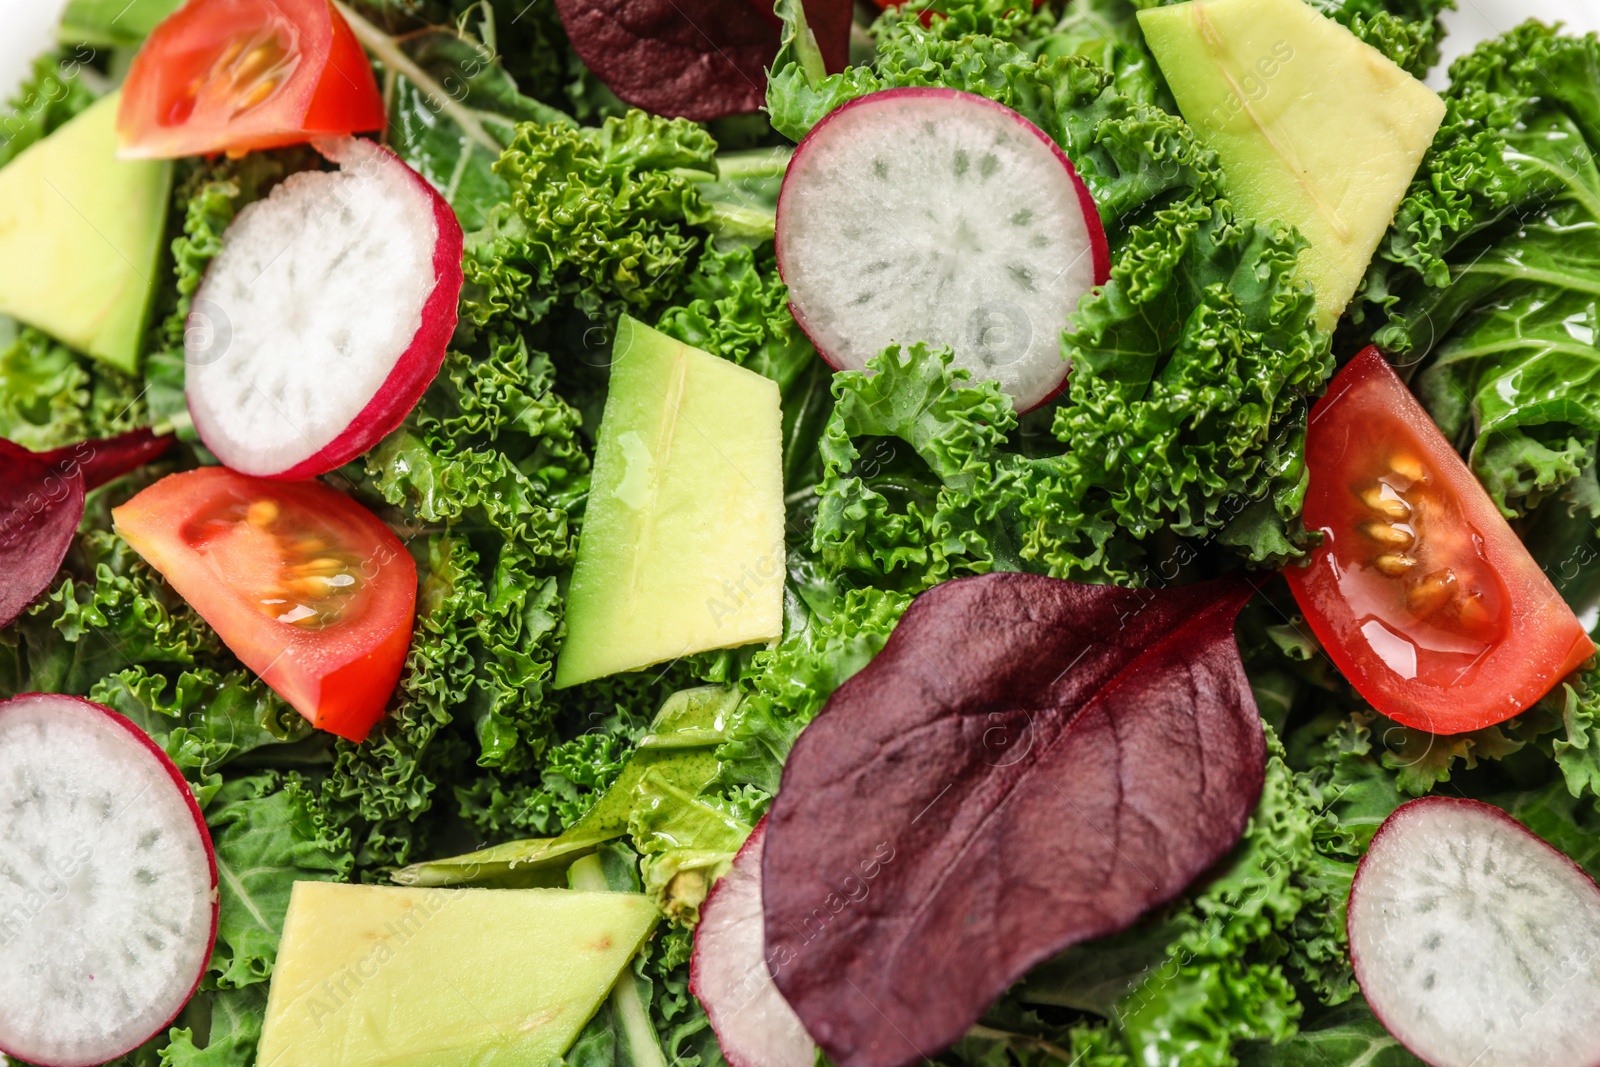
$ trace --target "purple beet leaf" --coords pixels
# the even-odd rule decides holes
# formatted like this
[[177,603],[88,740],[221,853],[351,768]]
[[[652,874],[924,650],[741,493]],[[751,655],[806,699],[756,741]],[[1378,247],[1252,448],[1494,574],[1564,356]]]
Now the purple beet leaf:
[[46,462],[63,467],[71,466],[81,470],[86,491],[91,491],[160,457],[176,439],[170,435],[158,436],[146,427],[123,433],[111,438],[84,441],[38,454]]
[[[700,121],[758,110],[765,101],[766,71],[777,54],[782,24],[756,0],[556,0],[557,8],[573,48],[588,68],[623,101],[654,113]],[[808,0],[804,9],[830,71],[842,69],[847,60],[850,23],[855,5],[849,0]]]
[[84,511],[84,482],[78,466],[56,464],[6,440],[0,438],[0,626],[10,625],[52,582],[68,550]]
[[39,454],[0,438],[0,626],[9,626],[51,584],[65,557],[84,512],[85,493],[156,458],[170,445],[171,437],[157,437],[146,430],[136,430],[112,438],[88,441]]
[[770,812],[762,870],[768,968],[811,1034],[839,1067],[900,1067],[934,1056],[964,1035],[994,1000],[1033,966],[1079,942],[1121,931],[1152,907],[1173,899],[1238,841],[1263,785],[1265,748],[1262,729],[1233,635],[1234,618],[1253,590],[1241,578],[1164,591],[1135,591],[1006,572],[944,583],[916,599],[876,660],[840,688],[795,744]]

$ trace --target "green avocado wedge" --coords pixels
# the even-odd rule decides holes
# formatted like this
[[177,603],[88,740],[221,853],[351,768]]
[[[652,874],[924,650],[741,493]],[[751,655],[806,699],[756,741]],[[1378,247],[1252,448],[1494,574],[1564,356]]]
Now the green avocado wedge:
[[665,335],[623,315],[615,339],[608,396],[598,433],[593,477],[568,598],[566,636],[557,661],[555,685],[560,688],[710,650],[776,640],[781,634],[785,568],[781,425],[778,387],[772,380]]
[[1399,66],[1302,0],[1190,0],[1186,3],[1139,11],[1139,24],[1187,122],[1220,159],[1226,194],[1242,212],[1260,223],[1273,220],[1294,226],[1310,245],[1300,258],[1301,274],[1314,284],[1320,327],[1330,332],[1350,300],[1444,116],[1443,100]]
[[159,259],[172,178],[171,164],[164,161],[118,161],[115,125],[119,94],[113,92],[0,169],[0,311],[124,372],[136,372]]
[[652,902],[642,894],[551,889],[504,890],[403,888],[304,881],[295,884],[273,973],[258,1063],[286,1067],[543,1067],[558,1060],[587,1023],[660,918]]

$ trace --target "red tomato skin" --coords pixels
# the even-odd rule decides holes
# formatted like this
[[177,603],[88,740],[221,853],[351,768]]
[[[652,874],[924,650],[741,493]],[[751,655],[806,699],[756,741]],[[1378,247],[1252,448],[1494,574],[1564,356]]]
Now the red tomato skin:
[[[1498,724],[1526,710],[1596,651],[1593,642],[1463,461],[1375,347],[1368,347],[1343,368],[1310,413],[1306,449],[1310,477],[1303,516],[1307,529],[1324,533],[1325,541],[1303,566],[1289,565],[1284,572],[1300,609],[1335,665],[1377,711],[1404,725],[1437,734],[1456,734]],[[1341,585],[1341,564],[1335,557],[1335,541],[1358,536],[1348,517],[1350,476],[1370,470],[1376,477],[1385,458],[1380,449],[1395,442],[1420,448],[1423,461],[1475,534],[1480,557],[1499,579],[1504,598],[1502,635],[1474,659],[1469,679],[1458,685],[1435,685],[1399,674],[1365,635],[1370,617],[1358,617]],[[1420,657],[1428,650],[1413,646]]]
[[[233,653],[314,726],[355,742],[363,741],[383,715],[401,673],[412,636],[417,588],[416,564],[392,530],[364,507],[318,481],[282,482],[252,478],[221,467],[208,467],[167,476],[112,511],[115,529],[217,633]],[[278,502],[283,512],[360,555],[365,591],[350,610],[352,617],[319,629],[305,629],[266,616],[258,605],[259,589],[241,590],[229,582],[228,561],[201,554],[184,535],[185,528],[198,517],[232,503],[247,505],[262,499]]]
[[321,79],[308,107],[302,124],[303,130],[316,136],[327,136],[382,130],[386,127],[387,117],[373,69],[348,23],[330,3],[329,14],[332,31],[328,61],[323,70]]
[[[314,138],[381,130],[387,119],[374,73],[348,24],[327,0],[189,0],[151,33],[130,66],[117,115],[120,158],[173,158],[229,152],[235,154],[308,142]],[[205,77],[220,53],[231,43],[271,24],[292,27],[299,58],[292,73],[265,102],[221,123],[213,116],[190,115],[180,120],[168,121],[189,85]]]

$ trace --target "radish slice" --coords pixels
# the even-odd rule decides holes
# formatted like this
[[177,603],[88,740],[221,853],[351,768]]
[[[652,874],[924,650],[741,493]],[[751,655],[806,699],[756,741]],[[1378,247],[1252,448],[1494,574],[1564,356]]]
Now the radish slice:
[[771,979],[765,957],[761,865],[766,818],[762,818],[732,862],[729,872],[718,880],[702,906],[692,954],[690,989],[702,1004],[730,1067],[814,1067],[817,1049],[800,1020]]
[[244,474],[288,479],[310,478],[350,461],[399,426],[438,372],[455,325],[462,274],[462,231],[451,207],[421,177],[387,149],[365,140],[347,138],[318,144],[323,154],[340,165],[338,172],[311,171],[292,175],[235,218],[195,297],[186,336],[187,404],[202,441],[224,464]]
[[130,721],[92,702],[66,696],[29,694],[0,703],[0,872],[0,1051],[32,1063],[60,1067],[98,1064],[128,1052],[167,1027],[197,988],[211,952],[218,918],[217,869],[205,823],[183,777],[161,750]]
[[1049,137],[1013,110],[981,96],[944,88],[916,87],[887,90],[856,98],[827,115],[800,143],[785,176],[778,204],[776,247],[781,276],[789,287],[793,315],[823,356],[837,370],[859,370],[891,343],[929,342],[949,346],[976,380],[995,380],[1023,411],[1059,393],[1069,368],[1060,354],[1060,335],[1081,298],[1109,278],[1109,251],[1097,208],[1069,160]]
[[1349,899],[1348,931],[1355,974],[1376,1015],[1400,1042],[1434,1067],[1589,1067],[1600,1063],[1600,1030],[1591,1013],[1600,996],[1600,890],[1583,870],[1499,809],[1478,802],[1448,797],[1429,797],[1404,804],[1380,827],[1359,867]]

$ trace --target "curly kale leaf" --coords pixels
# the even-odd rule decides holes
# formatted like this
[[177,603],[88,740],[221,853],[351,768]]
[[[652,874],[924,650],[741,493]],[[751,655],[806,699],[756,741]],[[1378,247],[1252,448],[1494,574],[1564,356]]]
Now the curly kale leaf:
[[104,437],[149,424],[150,416],[140,381],[102,363],[79,355],[34,329],[22,328],[8,341],[0,340],[0,436],[37,452],[88,439]]
[[1600,516],[1600,492],[1571,490],[1593,482],[1594,446],[1600,431],[1600,359],[1596,359],[1594,290],[1600,283],[1600,257],[1581,235],[1600,231],[1600,170],[1593,155],[1600,140],[1600,40],[1568,36],[1531,21],[1459,58],[1452,67],[1446,118],[1365,280],[1357,320],[1377,320],[1374,342],[1422,368],[1416,382],[1420,396],[1446,435],[1470,451],[1471,464],[1502,511],[1512,517],[1559,493]]
[[619,776],[631,750],[626,731],[583,733],[552,745],[545,754],[537,783],[518,788],[493,777],[483,777],[465,786],[456,786],[456,798],[461,812],[485,840],[534,836],[551,838],[577,823]]
[[529,323],[541,320],[558,300],[592,319],[607,319],[662,303],[673,296],[692,267],[701,239],[682,227],[707,223],[713,216],[684,170],[716,175],[715,142],[702,127],[681,119],[665,119],[634,110],[597,128],[523,122],[493,170],[510,188],[510,199],[491,210],[485,227],[469,237],[464,267],[468,286],[462,309],[465,319],[481,326],[503,316]]
[[1301,241],[1292,232],[1237,219],[1227,201],[1189,201],[1156,211],[1149,225],[1134,227],[1113,263],[1111,282],[1083,302],[1062,344],[1074,367],[1053,430],[1068,447],[1063,463],[1080,499],[1105,493],[1120,525],[1140,539],[1165,528],[1182,536],[1207,537],[1223,529],[1249,502],[1270,497],[1278,520],[1266,533],[1238,539],[1222,536],[1257,561],[1297,554],[1290,532],[1297,521],[1305,486],[1302,440],[1307,399],[1334,369],[1325,338],[1314,327],[1313,294],[1294,272]]
[[1573,797],[1600,796],[1600,668],[1593,663],[1570,678],[1546,699],[1547,703],[1558,703],[1564,735],[1552,741],[1552,754]]
[[1026,42],[1027,49],[1037,55],[1085,55],[1113,75],[1113,84],[1119,93],[1137,102],[1153,104],[1171,112],[1177,110],[1158,65],[1146,45],[1136,17],[1138,6],[1130,0],[1069,0],[1059,20]]
[[[820,445],[824,467],[810,544],[821,564],[832,572],[892,582],[914,593],[960,573],[982,573],[995,567],[995,544],[1004,544],[1005,535],[994,510],[1014,494],[992,494],[997,451],[1015,421],[1010,401],[992,382],[971,383],[965,370],[950,368],[950,353],[918,344],[904,350],[894,345],[868,363],[868,372],[845,372],[834,376],[835,405]],[[856,438],[876,439],[863,453]]]
[[210,667],[182,670],[173,680],[142,663],[124,669],[97,681],[88,697],[125,715],[158,742],[185,775],[201,783],[237,758],[268,745],[304,740],[313,733],[308,723],[254,675],[244,670],[222,672]]
[[79,76],[82,64],[93,58],[93,50],[82,45],[70,52],[63,50],[44,54],[34,60],[29,76],[0,110],[0,168],[8,163],[30,146],[55,131],[91,105],[97,97]]
[[359,865],[404,864],[426,833],[438,783],[451,772],[464,772],[471,761],[455,738],[442,732],[475,694],[477,684],[474,630],[484,595],[476,554],[461,538],[438,533],[429,539],[426,573],[419,593],[414,635],[401,681],[388,713],[364,743],[336,742],[334,764],[321,786],[321,801],[337,823],[355,829],[354,850]]
[[869,371],[834,375],[835,403],[819,444],[823,473],[812,512],[805,518],[813,557],[807,564],[811,578],[847,586],[867,581],[913,594],[950,577],[999,569],[1035,569],[1060,577],[1135,582],[1138,547],[1120,534],[1108,497],[1085,494],[1064,456],[1027,456],[1011,451],[1008,436],[1017,424],[1009,400],[991,383],[970,381],[967,371],[950,366],[950,352],[915,344],[908,349],[892,347],[869,363]]
[[[445,530],[429,534],[413,644],[390,713],[363,745],[340,744],[323,792],[331,811],[360,829],[360,863],[404,863],[436,820],[450,813],[434,795],[443,781],[468,782],[484,774],[516,776],[533,768],[554,736],[559,708],[551,699],[549,679],[560,628],[559,577],[570,564],[574,542],[567,511],[586,487],[588,461],[577,439],[578,414],[554,393],[551,362],[518,339],[492,343],[482,359],[451,352],[439,379],[405,424],[367,456],[364,467],[346,469],[360,485],[427,526]],[[512,789],[493,775],[470,789],[490,803],[495,792]]]
[[776,792],[784,760],[800,730],[816,716],[834,690],[868,663],[881,648],[910,601],[908,596],[871,587],[853,588],[815,609],[793,594],[786,598],[785,634],[776,647],[756,653],[745,685],[749,693],[730,718],[726,739],[716,752],[722,768],[716,787],[742,809],[737,813],[741,819],[760,814],[742,788],[753,786],[769,796]]
[[53,590],[19,620],[14,631],[19,666],[16,689],[84,694],[99,680],[135,663],[187,667],[202,661],[233,663],[213,631],[126,544],[107,531],[93,530],[79,535]]
[[[404,426],[367,455],[364,477],[384,499],[426,523],[467,524],[498,534],[493,552],[474,552],[472,564],[448,582],[467,599],[460,609],[463,620],[471,619],[470,655],[480,662],[469,705],[485,765],[518,770],[541,750],[550,726],[545,698],[561,622],[557,578],[571,562],[574,546],[566,506],[587,475],[588,461],[577,441],[578,414],[553,392],[553,372],[548,357],[531,351],[519,340],[494,346],[489,357],[477,360],[452,352],[438,381]],[[453,559],[473,550],[463,545]]]

